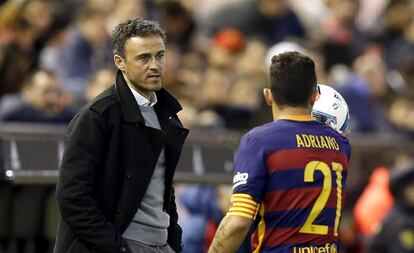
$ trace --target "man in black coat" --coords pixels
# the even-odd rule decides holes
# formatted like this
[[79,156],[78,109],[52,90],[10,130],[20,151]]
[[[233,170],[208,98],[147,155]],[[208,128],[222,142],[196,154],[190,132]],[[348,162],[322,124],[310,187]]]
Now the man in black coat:
[[161,80],[164,68],[165,34],[156,22],[140,19],[132,19],[119,24],[113,31],[113,41],[114,61],[118,69],[115,85],[111,87],[81,109],[69,125],[57,190],[57,196],[61,217],[55,248],[55,253],[112,252],[182,252],[181,237],[182,231],[177,222],[178,218],[173,187],[173,176],[188,130],[183,127],[176,114],[181,108],[178,102],[162,88]]

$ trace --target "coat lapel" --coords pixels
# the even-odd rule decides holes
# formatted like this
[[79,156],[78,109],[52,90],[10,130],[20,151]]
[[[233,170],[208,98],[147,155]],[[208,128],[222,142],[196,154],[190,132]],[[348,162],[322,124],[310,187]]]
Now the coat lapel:
[[137,103],[130,89],[123,76],[122,71],[118,70],[116,78],[116,87],[118,94],[120,102],[122,114],[125,121],[128,122],[132,123],[136,123],[140,122],[145,123],[144,119],[140,111]]

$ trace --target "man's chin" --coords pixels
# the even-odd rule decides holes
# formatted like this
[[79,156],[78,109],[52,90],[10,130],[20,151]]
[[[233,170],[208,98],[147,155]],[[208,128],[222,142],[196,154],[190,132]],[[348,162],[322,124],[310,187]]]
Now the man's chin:
[[149,86],[150,90],[154,91],[158,91],[161,90],[162,86],[162,83],[160,82],[156,83],[150,83]]

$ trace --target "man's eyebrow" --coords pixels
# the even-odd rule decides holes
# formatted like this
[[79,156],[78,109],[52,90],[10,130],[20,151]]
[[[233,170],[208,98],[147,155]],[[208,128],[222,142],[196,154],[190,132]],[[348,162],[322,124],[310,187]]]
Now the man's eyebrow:
[[[136,55],[136,57],[149,56],[151,56],[151,53],[140,53]],[[155,53],[156,54],[164,53],[167,51],[164,49],[161,50]]]
[[140,53],[135,56],[137,57],[150,56],[152,55],[149,53]]

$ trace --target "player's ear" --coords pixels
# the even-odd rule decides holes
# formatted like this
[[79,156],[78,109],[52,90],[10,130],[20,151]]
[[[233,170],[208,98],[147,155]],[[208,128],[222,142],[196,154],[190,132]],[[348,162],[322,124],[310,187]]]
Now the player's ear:
[[266,103],[268,106],[272,106],[273,102],[273,97],[270,89],[268,88],[264,88],[263,91],[263,93]]
[[115,64],[119,70],[124,71],[125,60],[120,55],[116,54],[115,54],[113,59]]

